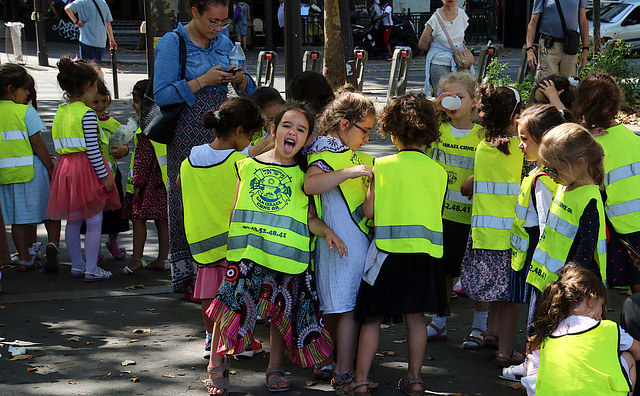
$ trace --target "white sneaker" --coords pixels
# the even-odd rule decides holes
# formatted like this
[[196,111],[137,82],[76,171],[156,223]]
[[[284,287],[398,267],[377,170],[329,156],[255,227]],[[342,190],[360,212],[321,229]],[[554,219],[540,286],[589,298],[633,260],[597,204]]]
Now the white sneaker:
[[209,359],[210,358],[212,342],[211,338],[207,337],[206,337],[205,341],[205,345],[204,349],[203,356],[205,359]]
[[255,355],[263,352],[262,348],[261,343],[258,339],[254,339],[252,344],[246,348],[244,352],[235,355],[233,356],[237,359],[242,358],[251,358],[255,356]]

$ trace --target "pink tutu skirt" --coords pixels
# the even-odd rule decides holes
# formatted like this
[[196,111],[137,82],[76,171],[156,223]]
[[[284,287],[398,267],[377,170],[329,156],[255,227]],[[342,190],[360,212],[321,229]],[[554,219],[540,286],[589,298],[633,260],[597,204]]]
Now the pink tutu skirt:
[[[106,192],[104,185],[97,176],[85,152],[61,155],[55,164],[50,189],[49,199],[46,216],[51,219],[84,220],[91,218],[104,211],[117,209],[121,206],[117,188],[110,192]],[[109,179],[116,185],[112,174],[108,172]]]

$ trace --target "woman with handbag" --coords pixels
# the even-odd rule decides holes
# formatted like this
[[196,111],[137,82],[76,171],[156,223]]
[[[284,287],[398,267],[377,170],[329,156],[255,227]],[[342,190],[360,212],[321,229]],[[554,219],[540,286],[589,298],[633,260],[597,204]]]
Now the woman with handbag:
[[469,18],[463,9],[456,7],[456,0],[442,0],[443,7],[436,10],[426,24],[418,45],[420,49],[427,52],[426,63],[426,76],[424,92],[427,96],[438,96],[436,92],[431,91],[436,89],[440,80],[448,74],[454,71],[470,70],[473,74],[473,65],[474,59],[472,54],[464,45],[464,37]]
[[[208,143],[214,140],[213,131],[203,126],[202,115],[209,110],[217,110],[222,103],[227,100],[228,84],[230,82],[239,95],[250,95],[255,91],[256,85],[252,78],[239,66],[234,70],[230,67],[228,55],[235,45],[227,37],[218,33],[231,23],[227,18],[229,5],[228,0],[191,0],[192,21],[185,23],[180,23],[175,30],[164,35],[157,45],[154,67],[153,92],[156,103],[161,107],[179,103],[185,104],[179,116],[174,135],[167,148],[169,232],[173,286],[175,292],[183,292],[189,283],[195,279],[196,263],[191,256],[185,234],[181,190],[175,186],[181,163],[189,154],[192,147]],[[186,46],[186,57],[179,48]]]

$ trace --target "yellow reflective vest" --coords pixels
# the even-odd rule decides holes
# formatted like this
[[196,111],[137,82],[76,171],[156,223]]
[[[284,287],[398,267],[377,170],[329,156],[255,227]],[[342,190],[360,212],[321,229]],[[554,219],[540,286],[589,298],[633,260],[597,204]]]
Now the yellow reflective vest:
[[595,137],[595,140],[604,148],[605,188],[607,198],[605,204],[607,216],[616,231],[622,234],[627,234],[640,231],[640,138],[622,124],[607,129],[608,134]]
[[437,259],[443,256],[443,235],[441,210],[447,183],[447,174],[441,166],[422,152],[417,150],[402,150],[398,154],[376,159],[375,174],[375,194],[374,205],[376,246],[381,250],[393,253],[426,253]]
[[482,127],[475,123],[470,132],[462,137],[456,137],[451,132],[451,123],[445,123],[440,126],[441,138],[431,146],[430,156],[444,168],[448,175],[447,188],[443,207],[442,218],[464,224],[471,224],[472,200],[461,194],[460,189],[463,182],[473,174],[476,148],[482,140],[481,131]]
[[[347,205],[353,221],[370,240],[373,239],[373,229],[368,226],[369,219],[364,214],[363,205],[370,182],[368,177],[364,176],[356,179],[347,179],[338,186],[340,192]],[[329,151],[325,151],[308,155],[308,164],[318,160],[322,160],[330,166],[334,172],[335,171],[359,165],[366,165],[373,169],[374,157],[368,154],[348,149],[339,153]],[[316,206],[319,218],[322,218],[321,207],[321,195],[317,195]]]
[[180,178],[183,201],[184,223],[186,236],[192,256],[199,264],[210,264],[225,258],[227,253],[227,243],[230,219],[235,196],[237,177],[235,169],[235,162],[247,157],[235,150],[221,162],[207,166],[194,166],[189,157],[182,162],[180,170]]
[[72,103],[60,105],[54,117],[52,128],[52,135],[55,151],[60,154],[68,154],[86,151],[86,142],[84,136],[84,131],[82,125],[82,120],[87,112],[95,112],[81,101],[77,101]]
[[578,233],[580,219],[586,206],[591,200],[595,199],[599,217],[598,241],[595,256],[596,262],[598,263],[602,280],[606,285],[606,226],[603,205],[598,185],[584,185],[568,192],[559,187],[553,199],[545,228],[534,253],[530,269],[526,281],[542,291],[550,283],[558,279],[557,272],[566,264],[571,247]]
[[546,337],[541,347],[539,368],[536,380],[536,396],[579,396],[626,395],[630,392],[631,387],[620,361],[619,352],[619,331],[617,323],[607,320],[602,320],[593,328],[580,333]]
[[282,273],[299,274],[306,270],[310,261],[310,232],[308,226],[309,197],[303,192],[303,186],[305,174],[297,164],[289,166],[263,163],[249,157],[235,163],[240,182],[235,207],[230,226],[227,247],[227,261],[237,262],[243,259],[248,259],[260,265]]
[[[158,163],[160,167],[163,182],[166,189],[167,179],[167,146],[163,144],[157,143],[150,140],[157,158]],[[134,149],[131,153],[129,169],[126,188],[126,192],[133,194],[135,190],[133,183],[134,165],[135,151],[138,144],[138,136],[143,132],[139,127],[134,134]]]
[[29,106],[16,103],[10,100],[2,100],[0,103],[0,134],[0,184],[24,183],[30,181],[34,178],[34,155],[30,142],[26,125],[24,120]]
[[510,250],[511,246],[510,239],[511,230],[513,226],[514,210],[520,186],[521,174],[523,162],[523,154],[518,148],[519,140],[515,138],[510,138],[509,150],[511,155],[504,154],[487,141],[482,141],[478,146],[475,157],[473,202],[471,227],[472,231],[473,249],[500,250]]
[[104,120],[98,119],[98,124],[100,133],[99,138],[99,146],[102,153],[113,175],[115,175],[117,168],[118,168],[117,159],[112,156],[110,152],[111,148],[109,144],[109,140],[113,132],[118,129],[122,124],[114,118],[110,117]]
[[[543,174],[540,167],[537,170],[523,179],[515,208],[515,216],[511,232],[511,266],[514,271],[519,271],[524,267],[529,247],[529,235],[526,231],[524,225],[525,224],[527,211],[531,197],[534,192],[533,187],[534,180],[545,185],[550,192],[554,194],[558,186],[547,174]],[[538,241],[533,241],[534,247]]]

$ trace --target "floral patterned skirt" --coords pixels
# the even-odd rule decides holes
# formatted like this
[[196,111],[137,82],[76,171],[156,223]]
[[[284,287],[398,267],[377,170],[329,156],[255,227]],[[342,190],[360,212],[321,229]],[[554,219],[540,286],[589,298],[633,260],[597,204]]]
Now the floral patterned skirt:
[[305,368],[321,362],[333,354],[333,343],[328,332],[322,324],[315,281],[310,270],[295,275],[282,273],[266,268],[247,260],[228,263],[226,275],[216,297],[207,311],[207,315],[215,322],[220,322],[222,332],[217,352],[223,354],[236,354],[244,351],[253,341],[253,333],[258,315],[272,318],[272,326],[277,326],[285,341],[287,353],[291,361],[301,367]]

